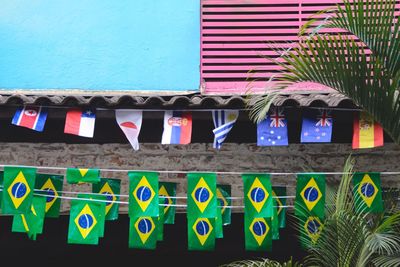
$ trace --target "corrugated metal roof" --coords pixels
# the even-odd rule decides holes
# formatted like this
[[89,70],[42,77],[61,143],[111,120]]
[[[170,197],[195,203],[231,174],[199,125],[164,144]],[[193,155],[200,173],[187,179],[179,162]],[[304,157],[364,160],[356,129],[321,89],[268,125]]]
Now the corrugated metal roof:
[[[88,94],[84,95],[74,94],[56,94],[52,95],[40,94],[25,94],[20,93],[16,94],[0,94],[0,105],[6,106],[21,105],[69,106],[89,106],[109,108],[136,108],[151,109],[158,108],[162,109],[185,108],[195,109],[218,108],[246,108],[246,96],[242,95],[228,95],[230,96],[214,95],[190,94],[186,95],[160,96],[155,95],[143,96],[125,94],[121,95],[111,94]],[[341,94],[332,92],[295,92],[282,94],[277,97],[273,103],[277,106],[294,106],[307,107],[311,106],[334,107],[344,107],[349,108],[356,107],[353,101]]]

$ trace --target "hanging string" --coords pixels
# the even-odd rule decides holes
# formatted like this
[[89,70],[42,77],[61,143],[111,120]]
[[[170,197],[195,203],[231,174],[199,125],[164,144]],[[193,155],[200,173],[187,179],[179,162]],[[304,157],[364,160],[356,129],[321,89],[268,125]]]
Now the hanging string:
[[[230,171],[194,171],[188,170],[184,171],[180,170],[157,170],[123,169],[107,169],[101,168],[97,170],[104,172],[154,172],[166,174],[176,174],[199,173],[213,173],[223,175],[241,175],[245,173],[260,174],[269,174],[275,176],[286,176],[310,173],[317,175],[345,175],[343,174],[351,175],[355,173],[350,172],[279,172],[259,171],[244,171],[240,172],[234,171],[228,172]],[[69,168],[65,167],[53,167],[45,166],[23,165],[12,165],[0,164],[0,167],[13,167],[32,168],[48,170],[60,170],[65,171]],[[385,172],[378,172],[382,175],[399,175],[400,171],[387,171]]]
[[[126,201],[114,201],[95,199],[85,198],[73,197],[61,196],[57,196],[45,194],[34,193],[35,197],[36,196],[53,197],[56,198],[72,200],[76,200],[89,201],[105,203],[115,203],[124,205],[128,205],[130,203]],[[160,202],[159,206],[172,207],[180,207],[185,208],[188,206],[185,204],[161,204]],[[217,207],[224,208],[231,208],[229,209],[236,208],[244,208],[244,206],[219,206]],[[293,206],[272,206],[276,208],[282,207],[281,208],[295,207]]]

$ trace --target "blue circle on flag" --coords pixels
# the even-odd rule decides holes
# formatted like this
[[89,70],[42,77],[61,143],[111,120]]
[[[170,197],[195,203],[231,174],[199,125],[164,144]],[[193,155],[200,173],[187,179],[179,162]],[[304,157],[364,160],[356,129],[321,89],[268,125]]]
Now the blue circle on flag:
[[195,199],[199,202],[205,202],[209,199],[210,195],[208,189],[204,187],[202,187],[198,188],[195,192]]
[[196,232],[200,235],[204,236],[204,235],[208,234],[209,230],[210,232],[210,227],[208,223],[206,221],[202,220],[198,221],[198,222],[196,226]]
[[304,197],[307,201],[312,202],[316,201],[317,200],[319,195],[318,190],[314,187],[311,186],[311,187],[306,188],[305,192],[304,190]]
[[265,198],[265,193],[263,189],[259,187],[255,187],[257,188],[253,188],[251,192],[251,198],[254,202],[258,203],[263,201]]
[[320,223],[316,220],[310,220],[307,225],[307,229],[309,233],[314,234],[318,233],[320,227]]
[[137,193],[137,197],[139,200],[145,202],[143,201],[148,201],[151,197],[151,190],[146,186],[142,186],[138,188]]
[[83,214],[79,216],[78,222],[79,226],[84,229],[88,229],[92,226],[94,221],[92,216],[89,214]]
[[222,198],[218,198],[219,204],[219,206],[224,207],[225,205],[225,203],[223,199]]
[[266,225],[265,223],[261,221],[258,221],[254,223],[252,229],[253,227],[253,231],[255,235],[260,236],[264,235],[266,232]]
[[11,191],[12,195],[16,198],[21,198],[26,194],[27,190],[27,188],[25,184],[21,182],[17,182],[12,186],[12,190]]
[[108,206],[112,204],[113,199],[113,195],[111,193],[107,192],[103,192],[102,194],[106,196],[106,206]]
[[53,189],[49,188],[46,188],[42,190],[45,191],[46,195],[47,195],[46,200],[46,202],[50,202],[54,200],[55,193]]
[[370,183],[363,183],[361,187],[361,191],[364,196],[369,198],[373,196],[375,192],[375,190],[374,186]]
[[159,195],[159,198],[162,199],[163,199],[163,204],[169,204],[169,197],[165,195]]
[[152,224],[149,219],[143,218],[145,219],[141,219],[138,224],[138,228],[139,232],[143,233],[141,234],[146,234],[150,232],[152,228]]

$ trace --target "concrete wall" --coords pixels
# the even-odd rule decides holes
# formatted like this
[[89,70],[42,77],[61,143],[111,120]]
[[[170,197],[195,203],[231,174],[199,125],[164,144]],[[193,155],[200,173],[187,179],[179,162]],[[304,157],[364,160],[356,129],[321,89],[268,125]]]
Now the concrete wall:
[[[169,170],[222,171],[247,172],[301,172],[310,169],[320,172],[327,172],[342,171],[343,164],[348,155],[352,152],[357,161],[356,170],[363,171],[399,171],[400,147],[393,144],[387,144],[382,148],[362,150],[352,150],[350,144],[326,144],[304,145],[292,144],[287,147],[275,148],[258,147],[254,144],[243,144],[225,143],[220,152],[213,149],[211,144],[193,144],[186,146],[170,146],[158,144],[140,144],[140,150],[136,152],[127,144],[108,144],[100,145],[88,144],[36,143],[0,143],[0,164],[31,165],[58,167],[91,167],[124,169]],[[241,175],[218,175],[218,182],[232,184],[233,196],[243,196]],[[185,174],[160,174],[160,181],[173,181],[178,183],[178,195],[186,197],[186,181]],[[288,195],[294,195],[295,175],[272,176],[272,185],[288,185]],[[127,194],[128,180],[126,172],[113,173],[109,172],[102,172],[102,177],[113,177],[122,179],[122,194]],[[400,174],[392,176],[382,176],[382,182],[384,186],[400,186]],[[65,191],[91,191],[90,187],[85,185],[66,185]],[[340,177],[327,175],[328,182],[337,182]],[[38,170],[44,173],[63,173],[66,171]],[[68,208],[68,201],[64,201],[63,210]],[[236,201],[234,205],[240,205],[241,201]]]
[[149,90],[198,91],[200,80],[199,64],[200,60],[200,0],[175,0],[171,1],[161,0],[56,0],[2,0],[0,10],[0,89],[56,89],[107,90]]

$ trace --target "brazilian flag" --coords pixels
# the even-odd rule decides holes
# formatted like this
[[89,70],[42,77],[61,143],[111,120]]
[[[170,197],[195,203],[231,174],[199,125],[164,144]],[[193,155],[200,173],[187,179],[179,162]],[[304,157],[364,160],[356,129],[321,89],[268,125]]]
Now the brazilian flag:
[[272,239],[275,240],[279,240],[280,236],[279,235],[279,218],[277,210],[278,210],[277,205],[278,205],[276,199],[273,199],[273,203],[274,207],[273,208],[273,217],[271,218],[272,234]]
[[157,172],[129,172],[128,174],[130,183],[129,186],[129,209],[128,213],[131,218],[144,217],[159,217],[159,198],[158,191],[159,185]]
[[175,218],[175,214],[176,210],[175,206],[170,206],[176,204],[176,188],[177,184],[172,182],[159,182],[159,192],[160,204],[163,204],[167,206],[161,206],[163,207],[164,219],[164,224],[174,224]]
[[215,246],[215,218],[188,218],[188,250],[214,250]]
[[36,168],[10,167],[4,167],[3,196],[3,213],[8,214],[25,214],[30,210],[32,202],[35,182],[36,174]]
[[272,190],[271,185],[270,178],[269,174],[242,174],[244,185],[244,195],[245,213],[250,217],[256,217],[269,218],[273,216],[273,211]]
[[[157,219],[157,227],[156,225],[157,233],[157,241],[163,241],[164,229],[164,220],[165,222],[164,215],[165,217],[164,210],[164,206],[159,205],[159,215]],[[160,198],[160,204],[165,202],[164,201],[164,200]]]
[[43,230],[44,220],[45,217],[46,199],[45,197],[38,196],[34,196],[32,201],[31,208],[26,214],[15,214],[13,217],[12,232],[18,232],[27,233],[30,239],[36,240],[37,234],[42,234]]
[[218,238],[223,238],[223,224],[222,215],[222,211],[221,207],[217,207],[217,216],[215,220],[215,237]]
[[382,198],[382,191],[381,186],[380,173],[355,173],[353,177],[354,193],[355,203],[357,211],[365,212],[378,213],[383,213],[384,209]]
[[245,213],[244,233],[245,231],[245,249],[249,251],[272,251],[272,233],[271,218],[267,218],[263,217],[256,218]]
[[155,249],[157,244],[157,231],[158,217],[139,217],[135,218],[131,217],[130,219],[129,240],[129,248],[150,249]]
[[2,209],[2,200],[3,196],[1,195],[4,193],[2,193],[4,189],[3,182],[4,172],[2,171],[0,171],[0,209]]
[[99,214],[99,218],[97,222],[98,224],[99,237],[104,237],[105,227],[105,215],[107,200],[108,202],[107,196],[103,195],[83,194],[85,193],[82,194],[78,194],[78,198],[81,198],[82,200],[95,202],[96,203],[101,206],[100,207],[101,211]]
[[66,176],[68,184],[88,183],[96,183],[100,182],[100,170],[98,169],[93,169],[73,168],[68,168],[66,172]]
[[285,228],[286,226],[286,208],[283,207],[286,206],[286,187],[282,186],[273,186],[272,189],[272,194],[275,199],[276,199],[277,205],[277,210],[279,221],[279,227],[281,228]]
[[215,173],[188,173],[187,176],[188,180],[187,203],[187,216],[192,219],[200,217],[203,218],[215,218],[217,215],[217,209],[216,186],[216,177],[217,177]]
[[108,220],[116,220],[118,219],[119,207],[119,203],[115,203],[115,201],[119,201],[120,187],[121,180],[117,179],[105,178],[101,178],[100,182],[92,185],[92,192],[106,196],[106,215],[105,219]]
[[101,216],[105,217],[105,210],[104,205],[98,202],[75,199],[71,201],[71,204],[69,226],[68,235],[68,244],[88,244],[97,245],[99,238],[99,233],[101,233]]
[[295,206],[295,215],[305,217],[312,216],[316,216],[322,219],[325,217],[325,175],[321,174],[306,173],[304,174],[298,174],[297,179],[296,193]]
[[38,194],[47,195],[46,200],[46,217],[53,218],[57,218],[59,217],[61,201],[60,196],[62,196],[63,185],[63,181],[64,177],[62,175],[46,174],[37,174],[36,177],[35,189]]
[[[222,216],[222,221],[223,225],[227,225],[231,224],[231,209],[230,207],[232,202],[231,201],[231,187],[232,186],[228,185],[217,184],[217,196],[218,204],[221,208]],[[226,207],[230,206],[229,207],[229,208]]]
[[323,220],[316,216],[300,217],[302,216],[298,217],[299,221],[302,226],[300,229],[300,240],[301,246],[305,249],[306,249],[314,245],[317,241],[320,236],[323,229]]

